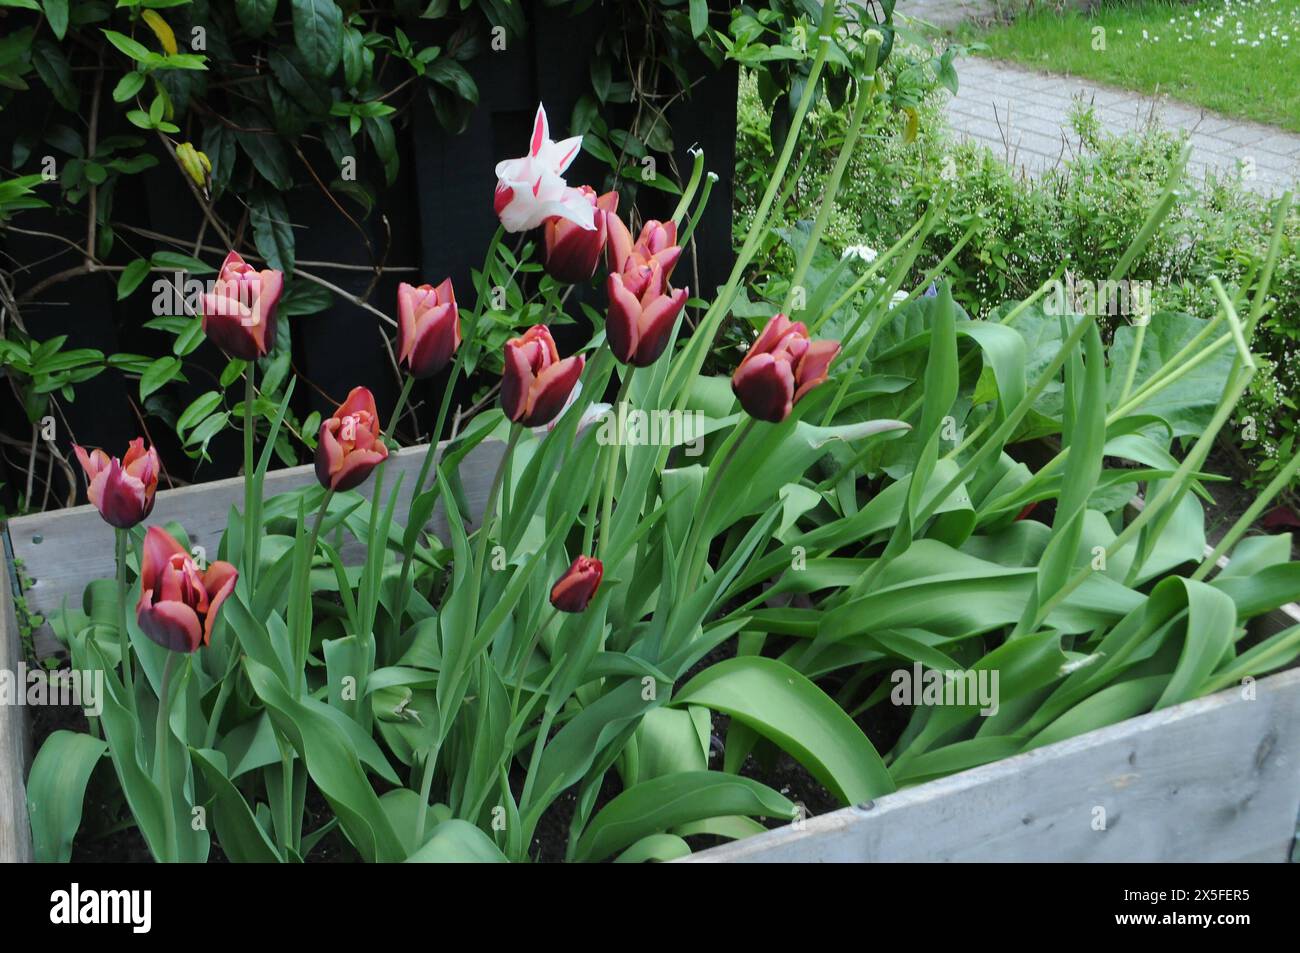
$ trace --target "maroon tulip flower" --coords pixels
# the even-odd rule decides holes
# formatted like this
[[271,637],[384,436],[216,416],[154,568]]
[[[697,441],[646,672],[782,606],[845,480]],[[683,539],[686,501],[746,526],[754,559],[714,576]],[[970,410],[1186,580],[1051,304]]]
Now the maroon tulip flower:
[[202,326],[206,336],[231,357],[249,361],[265,356],[275,344],[275,322],[276,308],[283,290],[283,274],[276,270],[257,270],[245,262],[238,253],[231,251],[223,262],[212,291],[202,296]]
[[330,418],[323,421],[320,429],[315,459],[316,476],[323,487],[337,491],[350,490],[361,484],[373,469],[387,458],[388,450],[381,438],[378,416],[374,399],[370,391],[363,387],[356,387]]
[[597,591],[603,577],[603,566],[600,560],[580,554],[572,563],[566,572],[553,586],[550,595],[550,602],[558,610],[570,613],[580,613],[586,609]]
[[556,280],[572,284],[582,283],[590,280],[605,249],[608,231],[606,223],[607,216],[617,211],[618,193],[612,191],[598,197],[593,189],[583,185],[578,191],[594,208],[593,217],[594,229],[587,229],[564,217],[554,216],[544,221],[545,270]]
[[117,528],[128,529],[142,522],[152,512],[160,469],[160,462],[156,450],[150,446],[146,451],[143,438],[132,439],[124,458],[110,458],[103,450],[97,449],[89,453],[80,446],[74,444],[73,449],[87,477],[88,483],[88,498],[106,522]]
[[399,338],[398,359],[416,379],[432,376],[444,368],[455,353],[461,342],[461,333],[456,300],[450,277],[436,287],[426,284],[416,287],[404,282],[398,285]]
[[688,296],[687,289],[668,290],[663,269],[658,260],[652,258],[649,265],[650,275],[639,297],[628,289],[626,274],[611,273],[607,280],[608,309],[606,327],[607,340],[615,357],[623,363],[643,368],[652,364],[664,353],[677,319],[683,309]]
[[234,566],[224,561],[213,561],[204,572],[200,572],[190,555],[170,534],[156,526],[150,526],[146,532],[141,572],[141,593],[136,609],[138,623],[142,631],[158,644],[172,651],[193,652],[209,642],[220,605],[234,589],[238,574]]
[[796,403],[811,390],[826,380],[829,365],[841,348],[838,341],[809,341],[805,325],[801,322],[792,323],[784,314],[777,314],[769,322],[732,375],[732,389],[746,412],[758,419],[774,423],[784,421]]
[[619,217],[611,211],[606,220],[608,236],[607,254],[610,273],[623,275],[624,287],[639,299],[654,276],[651,265],[652,261],[657,261],[662,271],[662,281],[666,285],[682,253],[681,247],[676,244],[678,226],[672,221],[664,223],[654,220],[645,223],[637,240],[633,242],[629,230]]
[[500,396],[502,409],[511,421],[530,427],[544,426],[559,415],[578,380],[585,364],[585,357],[577,354],[561,361],[553,338],[545,326],[537,325],[528,329],[523,336],[506,341],[504,352],[504,370]]

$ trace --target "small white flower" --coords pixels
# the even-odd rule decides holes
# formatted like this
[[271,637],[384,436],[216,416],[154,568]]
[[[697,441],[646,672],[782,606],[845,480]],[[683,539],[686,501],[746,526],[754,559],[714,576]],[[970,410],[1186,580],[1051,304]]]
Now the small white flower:
[[875,261],[878,256],[878,252],[870,246],[864,244],[862,245],[855,245],[846,247],[842,254],[842,259],[846,259],[852,257],[856,257],[869,264]]

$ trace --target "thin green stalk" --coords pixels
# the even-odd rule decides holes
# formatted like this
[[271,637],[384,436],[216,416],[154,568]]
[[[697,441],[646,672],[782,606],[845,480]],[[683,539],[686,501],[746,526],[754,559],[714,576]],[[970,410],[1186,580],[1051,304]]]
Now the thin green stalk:
[[718,179],[717,173],[711,171],[706,174],[703,189],[695,209],[685,227],[679,232],[677,241],[678,245],[685,247],[693,234],[707,207],[711,192]]
[[797,288],[801,287],[826,227],[833,212],[842,179],[857,143],[866,114],[874,98],[874,75],[876,56],[883,38],[879,31],[868,31],[865,55],[873,70],[858,85],[859,92],[848,129],[827,182],[823,198],[807,239],[798,257],[792,278],[780,311],[789,315]]
[[395,429],[408,401],[415,379],[409,374],[405,376],[404,382],[387,427],[384,432],[386,436],[395,438]]
[[535,650],[543,633],[552,623],[560,610],[553,607],[551,611],[544,620],[536,629],[529,643],[516,668],[516,685],[511,707],[509,723],[513,723],[518,711],[518,705],[523,685],[527,672],[528,662]]
[[156,724],[155,739],[156,752],[155,769],[162,799],[165,841],[163,862],[175,862],[178,858],[174,806],[169,766],[169,710],[170,692],[176,660],[180,653],[169,651],[166,655],[162,677]]
[[742,444],[756,424],[755,418],[746,415],[742,423],[731,431],[731,443],[720,451],[723,455],[716,470],[711,467],[709,472],[712,477],[707,483],[693,512],[691,525],[683,555],[679,562],[679,573],[678,590],[682,592],[692,579],[699,579],[703,569],[702,563],[707,559],[708,541],[700,538],[710,507],[724,476]]
[[254,382],[256,361],[249,361],[245,373],[244,426],[244,488],[245,494],[243,538],[244,542],[244,572],[249,593],[254,592],[259,568],[257,564],[260,550],[260,526],[253,524],[259,521],[257,515],[254,455],[254,439],[256,416],[254,411],[255,401],[255,386]]
[[501,490],[508,459],[513,453],[523,430],[520,424],[512,423],[503,457],[497,467],[485,505],[483,520],[478,532],[473,570],[480,579],[485,565],[487,540],[491,533],[495,522],[497,501]]
[[809,335],[815,334],[826,321],[858,293],[893,257],[921,228],[926,219],[920,218],[914,222],[897,242],[873,261],[865,272],[809,325]]
[[1273,499],[1288,486],[1292,479],[1300,469],[1300,453],[1297,453],[1275,476],[1261,493],[1254,500],[1192,574],[1192,580],[1201,580],[1215,568],[1219,559],[1228,552],[1254,523]]
[[417,813],[414,842],[417,850],[421,845],[425,827],[427,810],[435,767],[440,749],[439,743],[434,743],[426,756],[422,770],[422,776]]
[[125,688],[129,708],[135,712],[136,702],[133,681],[131,651],[128,623],[128,605],[127,564],[130,537],[129,530],[119,528],[115,530],[119,623],[119,643]]
[[[1225,393],[1224,399],[1206,430],[1198,440],[1173,476],[1164,482],[1158,494],[1112,542],[1105,551],[1105,558],[1109,560],[1122,549],[1151,521],[1162,511],[1187,480],[1189,475],[1201,466],[1216,435],[1235,407],[1253,375],[1249,368],[1241,368]],[[1052,611],[1090,577],[1093,571],[1090,565],[1084,567],[1038,609],[1033,626],[1027,631],[1034,631]],[[1136,559],[1134,565],[1140,570]]]
[[[810,107],[823,69],[829,56],[837,0],[825,0],[819,30],[820,42],[805,82],[804,92],[796,109],[787,139],[772,172],[772,176],[756,211],[748,233],[722,291],[712,303],[688,345],[674,361],[664,393],[677,393],[676,409],[683,409],[689,396],[689,384],[698,374],[711,348],[718,329],[731,308],[742,276],[753,258],[768,227],[769,214],[796,147],[801,126]],[[833,202],[833,195],[826,198]]]
[[530,804],[533,787],[540,766],[541,758],[555,715],[549,706],[544,711],[534,740],[534,744],[519,802],[521,812],[525,811]]
[[[606,465],[605,483],[602,501],[602,511],[599,544],[599,557],[603,560],[608,554],[608,539],[612,526],[612,511],[623,437],[620,426],[614,426],[614,441],[605,449]],[[620,409],[627,398],[635,368],[629,364],[622,379],[612,411],[616,424],[621,420]]]
[[704,166],[704,156],[703,149],[692,149],[693,162],[692,172],[686,186],[683,190],[678,204],[670,217],[672,221],[680,225],[700,184]]

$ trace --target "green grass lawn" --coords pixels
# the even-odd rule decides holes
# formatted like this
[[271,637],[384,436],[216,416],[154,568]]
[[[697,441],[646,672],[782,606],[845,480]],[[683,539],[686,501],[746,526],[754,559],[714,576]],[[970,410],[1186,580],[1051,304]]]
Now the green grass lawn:
[[[1072,12],[1062,15],[1049,11],[1026,14],[1007,25],[965,34],[988,45],[990,55],[1058,73],[1068,73],[1147,93],[1155,91],[1232,116],[1270,123],[1300,132],[1300,0],[1211,0],[1189,3],[1147,1],[1134,3],[1107,3],[1091,14]],[[1098,28],[1104,28],[1104,49],[1094,49]]]

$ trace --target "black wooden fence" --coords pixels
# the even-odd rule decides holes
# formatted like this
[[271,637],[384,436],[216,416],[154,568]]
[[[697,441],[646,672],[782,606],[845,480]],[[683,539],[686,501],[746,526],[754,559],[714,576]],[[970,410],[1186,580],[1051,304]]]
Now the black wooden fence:
[[[485,53],[466,64],[480,88],[480,102],[463,134],[451,135],[440,126],[429,102],[421,98],[406,124],[398,128],[401,171],[362,225],[373,248],[389,247],[387,267],[419,270],[384,273],[370,294],[370,303],[393,316],[398,281],[438,281],[449,274],[464,299],[471,295],[470,269],[479,266],[497,224],[491,208],[495,162],[524,152],[538,101],[545,102],[555,135],[563,134],[578,98],[590,92],[589,53],[605,16],[618,16],[617,4],[595,6],[578,17],[547,10],[531,17],[527,37],[501,52]],[[707,294],[724,281],[732,260],[731,216],[736,117],[736,71],[729,66],[717,71],[702,59],[694,66],[705,79],[669,111],[678,168],[690,170],[689,146],[700,145],[720,178],[696,234],[697,260],[685,263],[693,293]],[[295,411],[329,413],[350,387],[363,383],[375,392],[382,415],[390,409],[399,389],[372,314],[338,298],[326,311],[290,319],[296,373]],[[60,282],[21,304],[21,316],[29,332],[40,341],[67,334],[67,346],[153,355],[169,354],[170,336],[143,326],[151,317],[152,277],[124,301],[116,301],[116,273],[100,273]],[[235,474],[241,462],[238,433],[229,432],[210,444],[211,461],[199,467],[187,459],[169,428],[141,419],[135,382],[110,369],[77,387],[75,402],[60,402],[56,442],[66,454],[72,439],[117,453],[148,424],[170,474],[189,482]],[[161,155],[157,168],[121,180],[114,199],[114,218],[137,228],[194,241],[202,216],[174,164]],[[297,260],[370,266],[372,258],[364,240],[317,188],[304,186],[284,196],[295,230]],[[17,279],[16,296],[72,263],[65,241],[9,231],[0,234],[2,268],[26,267]],[[160,397],[175,413],[214,386],[226,361],[207,343],[186,360],[187,382],[171,383]],[[78,206],[24,212],[14,224],[81,243],[85,235],[85,202]],[[3,448],[1,504],[12,511],[26,476],[27,454],[9,441]],[[16,441],[31,440],[31,428],[7,385],[0,396],[0,429]],[[122,228],[109,263],[122,264],[165,246]],[[0,112],[0,162],[7,161],[15,135],[45,117]],[[371,271],[311,268],[352,294],[363,294],[374,278]],[[445,378],[424,382],[412,399],[422,402],[422,428],[429,429]],[[570,169],[569,182],[598,184],[608,168],[584,153]],[[675,199],[643,187],[636,201],[643,217],[667,216]],[[568,329],[561,349],[571,349],[586,340],[590,327]],[[215,265],[222,257],[209,230],[202,258]],[[329,162],[323,147],[307,141],[300,143],[310,159]],[[56,468],[53,501],[67,493]],[[134,130],[102,129],[101,136]],[[588,296],[599,307],[603,292]]]

